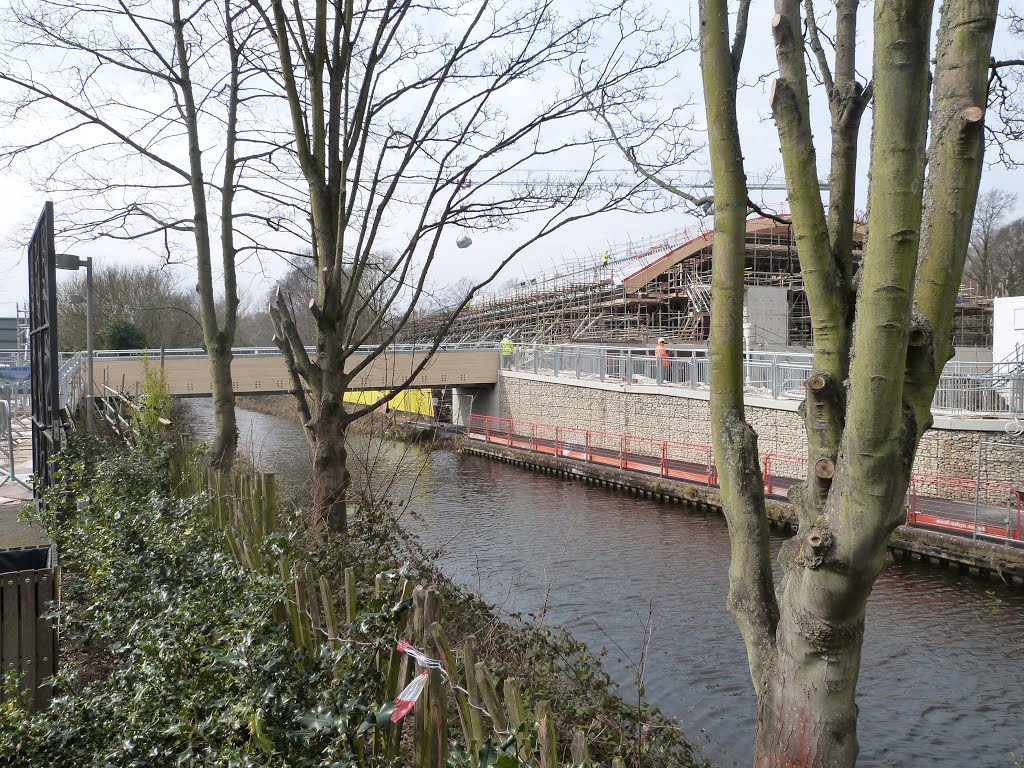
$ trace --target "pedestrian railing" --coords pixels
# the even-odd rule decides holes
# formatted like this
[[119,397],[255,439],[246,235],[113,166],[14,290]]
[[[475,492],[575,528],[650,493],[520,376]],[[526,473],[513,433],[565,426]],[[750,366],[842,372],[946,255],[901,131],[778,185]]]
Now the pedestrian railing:
[[[622,348],[562,345],[517,346],[510,368],[515,371],[583,380],[625,384],[677,387],[706,391],[710,386],[710,365],[707,348],[670,350],[669,364],[663,365],[651,348]],[[939,414],[957,416],[1011,417],[1024,411],[1024,365],[1017,363],[996,363],[951,362],[946,366],[933,398],[933,411]],[[744,355],[743,368],[746,393],[782,401],[803,399],[804,382],[812,371],[812,355],[807,353],[750,351]]]
[[[517,419],[472,415],[466,434],[469,439],[620,469],[630,470],[709,487],[718,486],[718,477],[711,446],[581,428],[559,426]],[[1022,542],[1021,494],[1011,483],[915,472],[911,479],[907,496],[907,524],[942,530],[1005,543]],[[766,496],[785,499],[791,486],[807,477],[807,457],[765,452],[762,456],[762,475]]]

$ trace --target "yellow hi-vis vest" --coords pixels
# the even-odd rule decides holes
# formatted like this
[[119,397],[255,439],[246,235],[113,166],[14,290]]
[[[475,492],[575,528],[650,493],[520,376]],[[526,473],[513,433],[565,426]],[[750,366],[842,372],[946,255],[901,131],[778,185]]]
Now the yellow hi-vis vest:
[[514,349],[514,344],[512,340],[507,337],[502,339],[500,344],[501,354],[506,356],[511,355]]

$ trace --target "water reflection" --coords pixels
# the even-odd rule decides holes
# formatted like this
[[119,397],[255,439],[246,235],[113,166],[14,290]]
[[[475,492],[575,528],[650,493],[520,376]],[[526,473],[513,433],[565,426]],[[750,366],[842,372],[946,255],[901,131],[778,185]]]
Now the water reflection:
[[[625,686],[633,679],[628,660],[638,657],[650,610],[654,625],[646,678],[647,696],[694,737],[706,730],[708,752],[718,763],[751,763],[753,703],[742,641],[726,609],[728,541],[723,519],[533,473],[472,456],[384,444],[383,462],[394,464],[398,456],[422,469],[414,486],[400,487],[421,519],[416,530],[428,547],[441,549],[444,570],[505,609],[544,616],[544,620],[565,626],[594,648],[608,647],[610,673]],[[1024,734],[1018,715],[1024,705],[1024,596],[943,571],[898,563],[884,570],[869,602],[863,668],[859,685],[861,766],[1008,766],[1010,751],[1023,752]],[[261,465],[306,483],[309,471],[301,428],[286,420],[240,411],[239,426]],[[192,402],[198,416],[210,409],[202,400]]]

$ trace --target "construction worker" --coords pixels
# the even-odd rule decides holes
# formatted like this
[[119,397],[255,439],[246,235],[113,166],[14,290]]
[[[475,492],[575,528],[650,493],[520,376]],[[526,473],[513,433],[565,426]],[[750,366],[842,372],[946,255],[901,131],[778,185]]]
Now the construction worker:
[[506,333],[503,337],[500,343],[501,357],[501,365],[502,369],[512,369],[513,355],[515,349],[515,345],[510,336]]
[[665,338],[662,337],[658,339],[655,351],[656,363],[660,366],[662,382],[671,383],[671,362],[666,345]]
[[609,251],[606,250],[602,255],[602,267],[608,267],[610,262],[610,256]]

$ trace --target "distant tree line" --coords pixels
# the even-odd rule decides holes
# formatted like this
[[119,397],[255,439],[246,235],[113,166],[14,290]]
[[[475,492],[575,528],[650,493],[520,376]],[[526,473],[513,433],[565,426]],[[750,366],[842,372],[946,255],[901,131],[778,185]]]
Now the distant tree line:
[[1017,207],[1018,199],[1016,194],[1002,189],[992,189],[979,196],[966,267],[966,277],[975,282],[980,297],[1015,296],[1024,294],[1024,217],[1012,218]]
[[[124,349],[135,348],[166,349],[203,347],[203,336],[199,315],[199,298],[193,287],[184,284],[166,270],[139,265],[99,265],[93,273],[95,348]],[[59,283],[57,290],[58,339],[61,350],[68,352],[86,349],[86,274],[82,271]],[[235,346],[273,346],[274,329],[265,308],[270,295],[251,297],[239,311]],[[313,339],[312,316],[304,323],[308,300],[316,291],[315,280],[300,267],[292,267],[278,283],[295,304],[306,310],[297,314],[305,338]]]

